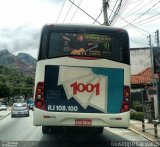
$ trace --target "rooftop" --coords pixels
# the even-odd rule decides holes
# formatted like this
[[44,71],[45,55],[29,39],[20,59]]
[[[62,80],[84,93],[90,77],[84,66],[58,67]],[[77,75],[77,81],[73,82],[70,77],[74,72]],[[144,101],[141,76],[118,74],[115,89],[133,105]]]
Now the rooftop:
[[151,68],[150,67],[142,71],[136,75],[131,75],[131,84],[150,84],[151,82]]

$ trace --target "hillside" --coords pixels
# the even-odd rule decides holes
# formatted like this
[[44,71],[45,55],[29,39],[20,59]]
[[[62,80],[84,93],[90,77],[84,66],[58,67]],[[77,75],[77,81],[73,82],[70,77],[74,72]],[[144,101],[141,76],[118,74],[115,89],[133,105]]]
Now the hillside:
[[21,73],[14,69],[6,67],[7,66],[0,65],[0,98],[5,97],[7,97],[21,94],[24,95],[33,95],[34,79],[32,77],[26,76],[22,73]]
[[0,53],[0,65],[6,66],[6,67],[14,69],[17,71],[21,72],[25,76],[31,76],[33,79],[35,74],[35,70],[36,62],[37,62],[35,58],[34,58],[28,54],[24,53],[20,53],[16,56],[12,54],[7,50],[5,49],[6,50],[1,50]]
[[25,53],[19,53],[16,57],[17,59],[27,64],[29,64],[35,66],[37,61],[37,60],[30,55]]
[[34,79],[35,73],[36,63],[36,59],[29,55],[24,53],[21,53],[16,56],[12,54],[7,50],[1,50],[0,53],[0,98],[7,97],[12,97],[16,95],[22,95],[29,96],[33,96]]

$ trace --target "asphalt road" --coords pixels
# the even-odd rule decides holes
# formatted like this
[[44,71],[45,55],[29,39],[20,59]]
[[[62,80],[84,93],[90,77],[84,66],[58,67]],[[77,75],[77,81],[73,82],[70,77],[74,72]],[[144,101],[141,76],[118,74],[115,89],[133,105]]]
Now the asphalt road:
[[0,121],[0,146],[6,147],[8,144],[8,146],[17,147],[51,147],[49,146],[56,147],[94,147],[121,146],[125,146],[129,144],[131,146],[137,146],[134,144],[127,141],[134,141],[134,143],[139,142],[145,143],[147,140],[144,138],[126,129],[105,128],[102,135],[94,135],[93,133],[85,132],[78,134],[72,132],[66,133],[61,133],[47,134],[42,134],[42,132],[41,127],[39,127],[33,126],[32,120],[33,118],[33,114],[31,110],[30,113],[30,117],[19,117],[13,118],[9,115]]

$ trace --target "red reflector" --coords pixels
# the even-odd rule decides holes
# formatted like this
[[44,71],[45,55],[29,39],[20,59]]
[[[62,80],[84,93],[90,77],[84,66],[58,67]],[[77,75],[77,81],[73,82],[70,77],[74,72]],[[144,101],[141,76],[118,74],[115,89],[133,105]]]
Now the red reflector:
[[122,106],[124,107],[123,108],[126,110],[130,109],[128,108],[130,107],[126,104]]
[[116,29],[120,32],[122,32],[124,30],[122,29]]
[[128,91],[124,93],[125,98],[126,97],[129,97],[130,93]]
[[54,25],[53,24],[49,24],[48,27],[50,28],[54,28]]
[[43,102],[42,101],[38,101],[37,104],[38,107],[42,107],[43,106]]
[[38,89],[37,92],[40,93],[42,92],[42,89]]

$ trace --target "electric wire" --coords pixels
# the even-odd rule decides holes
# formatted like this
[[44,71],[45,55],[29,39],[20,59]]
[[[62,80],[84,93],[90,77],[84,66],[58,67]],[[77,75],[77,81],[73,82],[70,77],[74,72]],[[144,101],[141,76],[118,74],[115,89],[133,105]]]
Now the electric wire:
[[[120,2],[117,7],[115,12],[117,12],[113,14],[115,15],[113,15],[110,21],[110,24],[112,24],[112,22],[116,19],[117,15],[119,12],[121,8],[122,0],[120,0]],[[112,12],[114,12],[113,9]]]
[[80,7],[81,4],[83,0],[81,0],[79,4],[72,16],[70,20],[70,24],[71,23],[76,14],[78,10],[78,7]]
[[[147,23],[153,21],[153,20],[157,20],[157,19],[160,18],[160,13],[158,13],[156,15],[153,15],[145,19],[145,20],[142,20],[138,22],[133,23],[134,25],[140,26],[140,25],[142,25]],[[154,18],[155,17],[159,16],[158,18]],[[154,19],[153,19],[154,18]]]
[[[135,25],[135,24],[141,25],[141,22],[142,24],[145,24],[146,21],[148,22],[149,19],[149,22],[150,22],[150,19],[152,19],[153,17],[156,17],[157,15],[160,15],[160,13],[158,13],[154,15],[150,15],[150,17],[148,17],[142,20],[140,20],[140,21],[133,23]],[[159,9],[160,7],[158,7],[149,12],[150,14],[152,12],[155,13],[155,10]],[[154,11],[154,12],[153,11]],[[154,20],[155,20],[155,19]],[[139,23],[140,23],[140,24]]]
[[[115,13],[117,15],[119,15],[117,16],[124,20],[127,24],[129,24],[139,32],[143,35],[145,36],[147,35],[142,32],[144,32],[148,34],[149,34],[149,32],[145,30],[134,25],[126,20],[117,13],[116,12],[112,12]],[[108,9],[111,11],[114,11],[109,8]],[[124,27],[126,26],[122,27],[122,28],[126,28]],[[141,30],[141,31],[140,32],[140,30]]]
[[137,44],[145,46],[143,45],[148,45],[146,43],[142,44],[142,42],[136,41],[131,39],[129,40]]
[[64,0],[63,4],[62,5],[61,9],[58,15],[56,22],[57,23],[60,16],[65,4],[66,0]]
[[[141,1],[140,3],[137,4],[132,10],[128,12],[128,14],[126,15],[122,16],[125,17],[125,19],[130,16],[130,17],[134,15],[138,11],[140,10],[152,2],[153,0],[150,1],[146,4],[136,10],[136,11],[134,11],[133,13],[131,13],[132,11],[135,10],[135,8],[137,8],[139,4],[140,5],[140,3],[142,3],[144,0]],[[116,21],[114,23],[116,23]],[[131,13],[131,14],[130,14]],[[121,25],[122,25],[122,24]]]
[[[106,7],[103,7],[100,12],[96,19],[94,20],[93,24],[95,24],[96,20],[98,20],[102,13],[105,8]],[[109,1],[108,0],[108,2],[109,2]],[[109,20],[109,19],[108,18],[108,20]]]
[[101,25],[101,23],[99,22],[89,14],[77,5],[73,2],[70,0],[69,0],[71,3],[77,7],[84,13],[94,20],[99,24]]
[[[145,24],[146,21],[146,23],[151,21],[149,20],[151,19],[156,20],[152,18],[155,17],[160,14],[160,13],[156,13],[158,14],[152,15],[151,16],[137,22],[131,23],[138,26]],[[154,9],[149,12],[149,13],[153,12],[154,14],[153,10],[154,11],[160,8],[160,7],[158,7]],[[120,21],[124,21],[119,19],[119,23],[118,21],[119,25],[120,25],[124,24]],[[124,16],[123,15],[123,17],[124,17]],[[126,18],[125,17],[125,19],[126,19]],[[115,21],[115,23],[116,23],[116,22]],[[121,22],[121,23],[120,24],[120,22]]]
[[72,1],[73,3],[72,2],[67,13],[66,14],[65,19],[64,17],[63,23],[64,23],[69,14],[74,2],[74,0]]
[[95,23],[99,18],[101,15],[103,11],[102,9],[100,13],[94,21],[93,24],[95,24]]
[[139,2],[139,1],[143,1],[141,0],[136,0],[138,1],[128,3],[125,5],[128,5]]
[[117,0],[114,5],[113,10],[110,15],[108,19],[110,20],[110,16],[111,17],[114,10],[118,1],[119,0]]
[[[121,8],[119,12],[119,15],[123,15],[121,14],[126,10],[126,6],[127,7],[129,6],[127,5],[129,1],[127,0],[123,0],[122,3]],[[131,1],[133,0],[129,0]]]
[[[151,7],[146,11],[143,13],[138,17],[131,22],[131,24],[143,16],[148,12],[160,2],[159,0],[158,2]],[[126,26],[123,27],[125,27],[129,25],[128,23]]]
[[[128,0],[124,0],[120,2],[120,5],[119,9],[118,14],[121,16],[125,10],[127,6]],[[112,24],[111,22],[112,26],[114,23],[115,22],[120,18],[117,16],[112,20]],[[132,1],[133,0],[131,0],[131,1]]]
[[[119,12],[119,15],[122,16],[122,15],[125,11],[128,6],[128,2],[132,2],[132,0],[130,1],[126,0],[122,2],[122,4],[121,8]],[[116,17],[112,23],[112,25],[121,19],[118,17]]]
[[[141,9],[147,5],[148,5],[148,3],[139,8],[138,10],[134,11],[136,7],[137,8],[141,3],[143,3],[144,0],[142,0],[137,5],[135,5],[135,7],[132,8],[126,15],[123,16],[126,18],[126,17],[133,15],[135,12],[139,11]],[[132,11],[133,13],[131,13]],[[150,0],[153,1],[153,0]],[[150,3],[150,2],[149,2]],[[134,11],[134,12],[133,11]],[[131,14],[130,13],[131,13]]]

